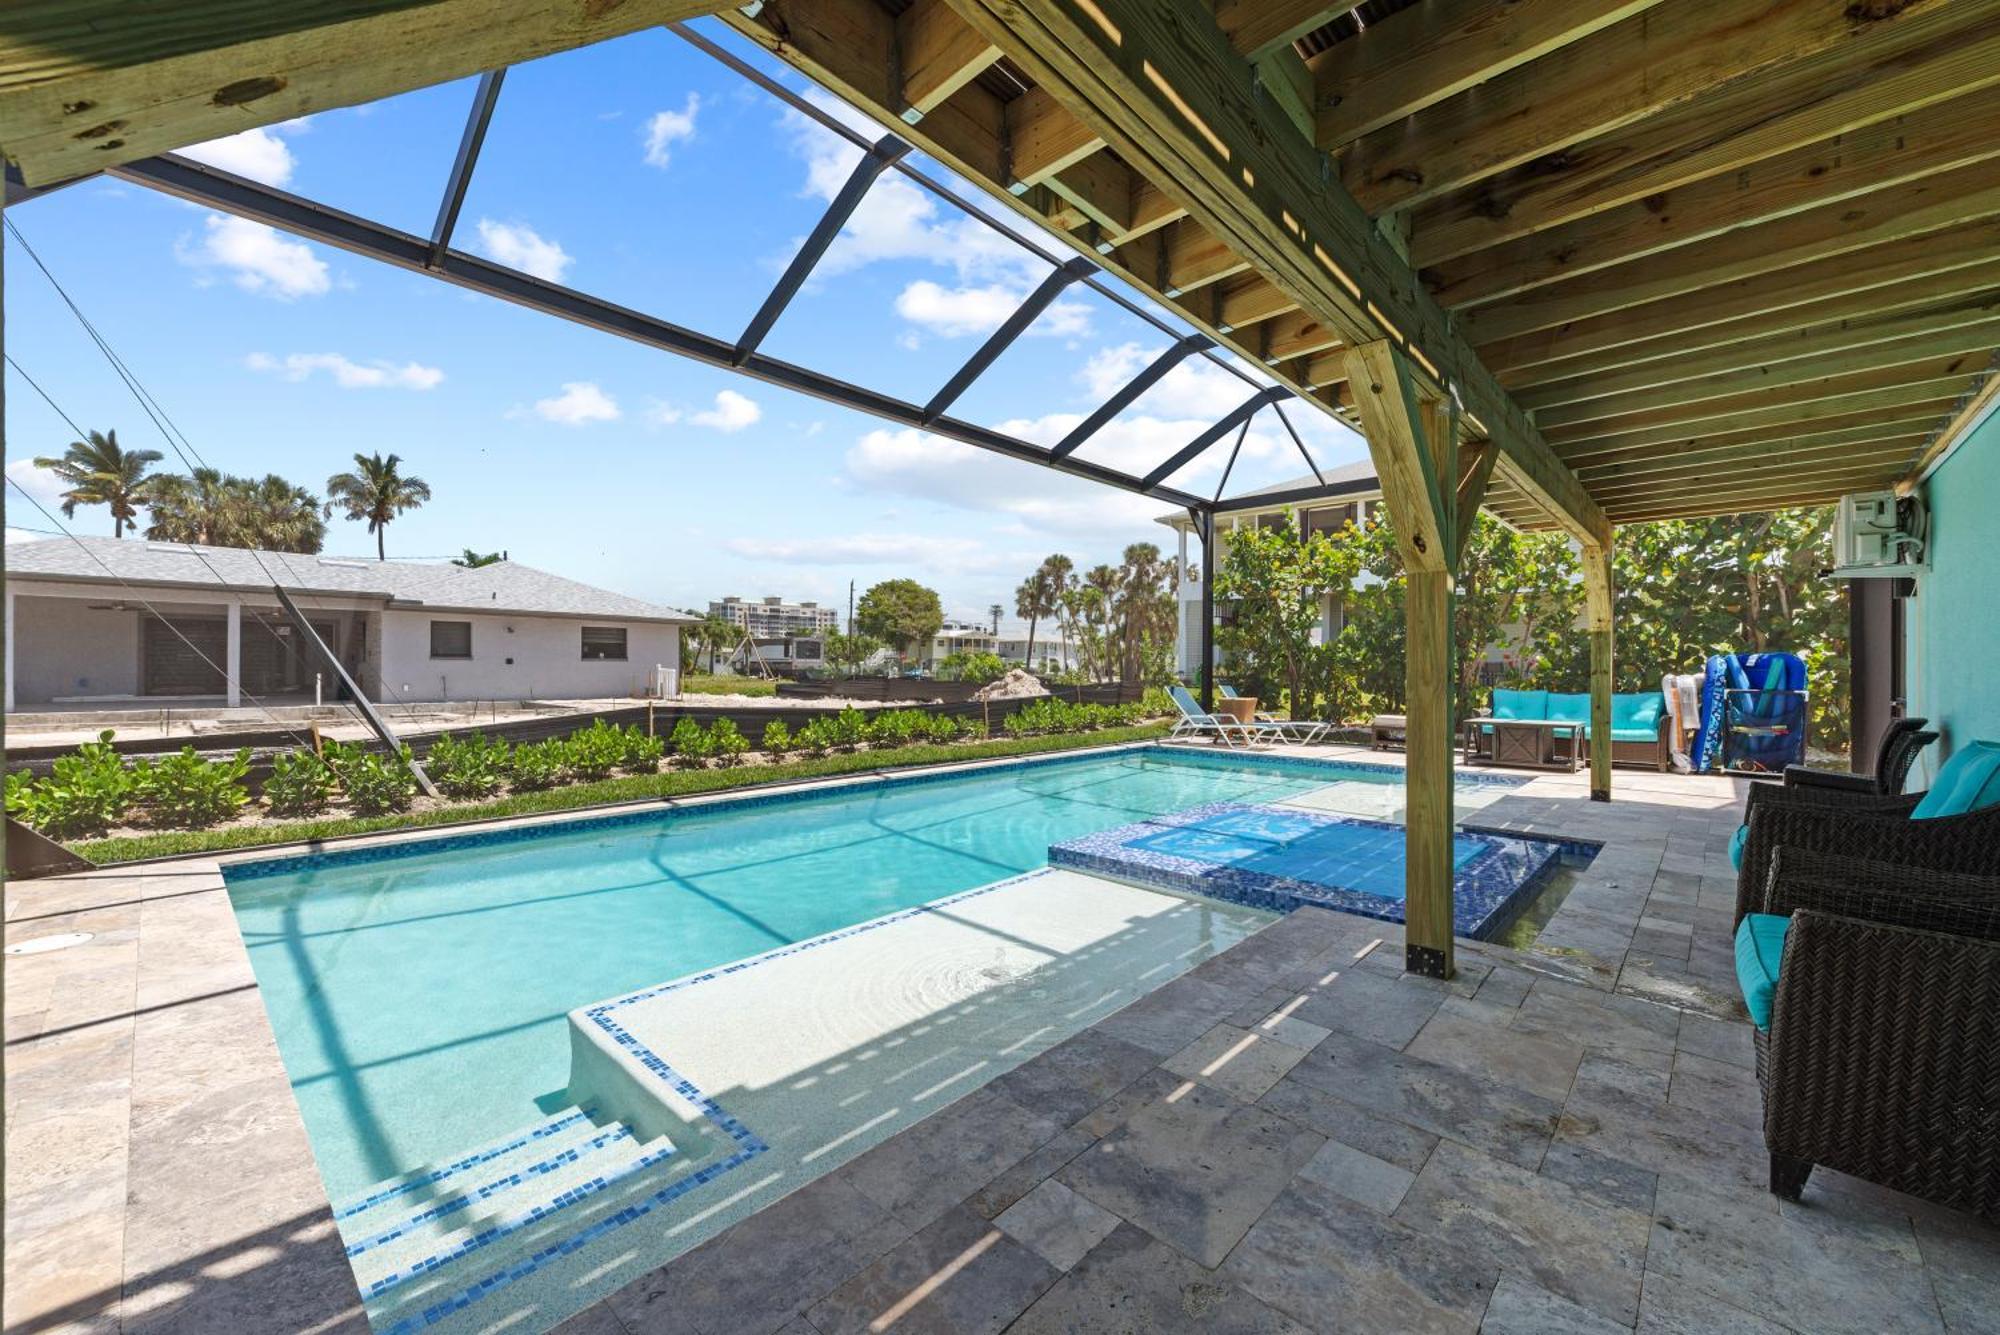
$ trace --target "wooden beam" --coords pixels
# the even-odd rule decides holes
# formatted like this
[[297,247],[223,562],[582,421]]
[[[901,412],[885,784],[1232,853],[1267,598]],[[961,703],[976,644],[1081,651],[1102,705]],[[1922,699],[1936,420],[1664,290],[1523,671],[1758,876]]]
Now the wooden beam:
[[1513,390],[1586,376],[1600,375],[1703,353],[1716,353],[1728,346],[1758,343],[1840,323],[1863,323],[1914,310],[1933,308],[1971,292],[2000,289],[2000,255],[1989,262],[1796,307],[1781,307],[1770,313],[1627,344],[1591,356],[1575,357],[1499,374],[1503,384]]
[[1962,404],[1925,444],[1906,475],[1897,484],[1898,493],[1908,494],[1921,484],[1925,473],[1949,449],[1980,420],[2000,395],[2000,376],[1988,373],[1980,387],[1965,398]]
[[1342,347],[1340,336],[1302,313],[1294,313],[1278,317],[1261,325],[1257,333],[1263,342],[1264,359],[1268,364]]
[[1715,90],[1655,116],[1553,153],[1414,210],[1413,229],[1433,255],[1453,256],[1494,245],[1658,194],[2000,82],[2000,0],[1961,0],[1950,7],[1901,24],[1860,34],[1853,42]]
[[1851,6],[1839,0],[1772,0],[1750,9],[1737,0],[1681,0],[1633,16],[1354,142],[1343,160],[1342,180],[1371,214],[1420,204],[1594,135],[1605,133],[1745,76],[1855,41],[1872,29],[1908,24],[1924,13],[1944,8],[1950,0],[1917,0],[1898,6]]
[[[1993,218],[1671,297],[1560,327],[1487,342],[1478,349],[1483,361],[1507,384],[1511,372],[1588,357],[1604,357],[1603,365],[1623,364],[1608,359],[1632,353],[1631,360],[1647,360],[1641,350],[1679,340],[1688,348],[1710,345],[1746,329],[1772,333],[1829,318],[1844,318],[1871,308],[1891,309],[1914,291],[1930,294],[1919,301],[1947,295],[1951,282],[1984,287],[2000,253],[2000,218]],[[1820,311],[1830,312],[1818,320],[1805,317]]]
[[1741,487],[1695,482],[1671,493],[1641,495],[1617,502],[1620,524],[1662,517],[1712,516],[1720,514],[1762,512],[1779,508],[1826,503],[1850,491],[1879,489],[1893,484],[1902,466],[1893,464],[1883,467],[1864,468],[1802,480],[1791,479]]
[[1405,831],[1405,968],[1427,977],[1449,978],[1454,974],[1453,723],[1452,578],[1448,570],[1411,568],[1406,572]]
[[1246,0],[1220,0],[1215,6],[1215,21],[1233,48],[1252,63],[1269,53],[1284,50],[1302,36],[1359,7],[1360,0]]
[[1758,371],[1774,382],[1787,378],[1786,362],[1810,363],[1823,374],[1841,365],[1856,370],[1884,359],[1874,351],[1880,345],[1949,337],[1969,346],[2000,346],[2000,292],[1989,292],[1974,300],[1945,310],[1932,309],[1875,320],[1843,322],[1772,339],[1717,348],[1665,362],[1542,385],[1520,391],[1519,401],[1534,410],[1694,382],[1711,382],[1736,372]]
[[1392,529],[1409,571],[1448,571],[1453,532],[1442,502],[1442,484],[1424,428],[1424,419],[1417,389],[1403,355],[1384,339],[1346,349],[1348,376],[1364,426],[1364,436],[1391,515]]
[[1655,431],[1586,442],[1563,454],[1566,461],[1587,482],[1593,470],[1608,464],[1636,463],[1644,465],[1745,447],[1776,449],[1862,438],[1852,434],[1858,429],[1878,432],[1882,424],[1942,420],[1958,397],[1948,392],[1959,382],[1946,382],[1941,385],[1918,386],[1901,402],[1852,408],[1839,412],[1796,416],[1790,420],[1767,420],[1763,425],[1744,425],[1741,418],[1722,419],[1713,430],[1689,432],[1660,428]]
[[1010,191],[1017,194],[1101,150],[1105,141],[1077,119],[1073,113],[1042,88],[1031,88],[1005,105],[1005,123]]
[[1986,362],[1982,351],[1974,349],[1903,363],[1882,365],[1775,385],[1758,383],[1703,399],[1624,409],[1609,401],[1596,401],[1544,413],[1545,428],[1560,450],[1570,449],[1577,442],[1664,430],[1684,431],[1728,429],[1734,421],[1750,425],[1818,411],[1835,412],[1851,404],[1865,403],[1874,393],[1897,390],[1961,392]]
[[1572,0],[1559,4],[1523,4],[1516,0],[1426,0],[1381,18],[1361,34],[1335,44],[1306,61],[1314,80],[1318,100],[1317,137],[1321,145],[1332,150],[1654,6],[1659,0]]
[[1915,421],[1885,423],[1871,430],[1842,433],[1853,438],[1817,446],[1794,445],[1741,447],[1666,460],[1611,464],[1590,470],[1587,482],[1601,501],[1643,490],[1658,491],[1681,479],[1781,475],[1795,478],[1813,471],[1827,471],[1873,462],[1892,454],[1905,460],[1913,455],[1945,416],[1940,412]]
[[1178,296],[1245,272],[1250,268],[1249,262],[1225,242],[1191,218],[1185,218],[1163,230],[1167,283],[1165,288],[1167,296]]
[[612,6],[583,0],[531,0],[497,8],[480,0],[298,0],[278,5],[249,0],[187,0],[173,5],[136,7],[124,0],[68,0],[64,3],[13,6],[0,30],[0,150],[19,165],[28,185],[48,184],[264,125],[463,78],[725,7],[714,0],[635,0]]
[[1137,182],[1130,170],[1110,155],[1100,151],[1046,178],[1048,188],[1098,225],[1104,233],[1098,248],[1104,250],[1131,238]]
[[1256,98],[1249,66],[1235,53],[1197,0],[952,0],[971,21],[994,37],[1037,85],[1063,98],[1140,173],[1179,195],[1195,219],[1347,342],[1368,342],[1392,331],[1434,379],[1451,385],[1481,429],[1506,453],[1500,466],[1581,534],[1603,533],[1602,516],[1452,329],[1405,263],[1345,193],[1323,179],[1323,157],[1283,116]]
[[1297,309],[1297,303],[1287,294],[1259,275],[1250,275],[1229,281],[1222,289],[1218,320],[1226,329],[1238,329],[1267,320]]
[[1488,440],[1468,442],[1459,447],[1455,511],[1454,571],[1460,568],[1467,544],[1476,524],[1477,516],[1486,498],[1498,452]]
[[1562,325],[1737,280],[1945,229],[2000,214],[2000,158],[1922,178],[1895,189],[1812,209],[1762,225],[1738,229],[1683,247],[1460,311],[1458,320],[1481,342]]
[[1477,304],[1685,246],[1738,228],[1764,224],[1810,209],[1893,190],[1930,175],[2000,157],[2000,87],[1950,103],[1916,117],[1894,119],[1810,147],[1468,255],[1440,262],[1423,253],[1421,236],[1412,237],[1413,261],[1424,267],[1433,293],[1447,306]]
[[1585,585],[1590,666],[1589,695],[1590,798],[1594,801],[1611,801],[1612,769],[1612,693],[1614,674],[1614,592],[1610,549],[1592,544],[1583,546],[1581,561]]
[[971,26],[944,0],[917,0],[896,20],[897,47],[902,78],[903,120],[913,124],[947,100],[1000,59],[1000,48]]

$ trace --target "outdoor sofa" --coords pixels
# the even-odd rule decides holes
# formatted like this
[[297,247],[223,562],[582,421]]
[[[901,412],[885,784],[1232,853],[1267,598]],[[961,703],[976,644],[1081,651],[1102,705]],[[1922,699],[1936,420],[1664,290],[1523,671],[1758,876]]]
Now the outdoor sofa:
[[1734,957],[1739,986],[1752,1021],[1773,1193],[1796,1200],[1815,1163],[2000,1220],[2000,743],[1977,741],[1957,747],[1925,794],[1889,797],[1806,784],[1753,786],[1732,852],[1739,864]]
[[[1586,745],[1578,754],[1585,755],[1589,734],[1590,698],[1588,694],[1497,688],[1492,692],[1492,707],[1469,718],[1464,725],[1465,756],[1468,762],[1493,758],[1493,731],[1490,720],[1548,721],[1574,724],[1581,729],[1581,739]],[[1670,720],[1660,691],[1613,694],[1612,699],[1612,763],[1666,771],[1671,767]]]

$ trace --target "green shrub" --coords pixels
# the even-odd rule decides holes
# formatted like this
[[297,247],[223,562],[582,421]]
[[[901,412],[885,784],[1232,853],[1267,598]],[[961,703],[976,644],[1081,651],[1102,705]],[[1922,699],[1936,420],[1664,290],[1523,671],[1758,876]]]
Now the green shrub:
[[815,759],[825,756],[836,743],[834,720],[829,716],[813,717],[794,734],[793,743],[810,757]]
[[925,740],[936,743],[946,743],[954,741],[961,735],[964,727],[970,720],[962,721],[946,714],[927,714],[920,716],[918,735]]
[[581,781],[596,781],[610,777],[623,760],[626,750],[626,738],[622,730],[598,718],[588,727],[572,733],[566,740],[569,767]]
[[75,753],[54,760],[50,775],[38,779],[9,775],[6,800],[9,813],[54,840],[102,833],[111,826],[122,822],[136,794],[134,774],[110,744],[115,733],[106,729],[95,742],[81,744]]
[[872,745],[889,746],[906,744],[921,734],[926,725],[926,714],[917,710],[897,709],[876,712],[865,724],[865,736]]
[[724,767],[735,765],[749,748],[749,742],[731,718],[723,717],[716,720],[710,728],[706,743],[709,754],[715,756]]
[[692,769],[703,767],[708,753],[709,738],[694,718],[683,716],[677,723],[670,738],[674,762],[679,767]]
[[248,792],[241,782],[250,765],[248,748],[241,749],[230,759],[212,762],[198,755],[190,744],[179,751],[134,769],[134,787],[139,800],[147,806],[150,823],[165,828],[202,829],[234,816],[248,799]]
[[271,774],[264,784],[263,797],[270,815],[286,817],[314,815],[323,811],[329,803],[337,782],[335,774],[328,765],[312,753],[303,750],[280,753],[273,757]]
[[666,740],[647,733],[636,725],[628,725],[624,731],[623,748],[619,768],[628,773],[656,773],[666,749]]
[[841,709],[831,722],[833,744],[838,750],[853,751],[867,739],[867,722],[861,711],[851,705]]
[[488,739],[477,731],[464,738],[448,733],[440,736],[429,752],[425,768],[436,786],[445,796],[455,799],[476,799],[491,796],[499,791],[508,774],[509,746],[503,739]]
[[985,685],[1007,674],[1010,666],[997,655],[987,651],[953,653],[938,663],[937,672],[941,679],[958,681],[976,685]]
[[789,730],[781,719],[772,719],[766,723],[761,736],[761,749],[771,760],[779,760],[793,747],[793,740]]
[[416,780],[410,769],[411,753],[407,746],[402,747],[398,756],[387,757],[351,744],[328,742],[324,748],[325,758],[337,775],[348,806],[356,815],[371,816],[407,810],[417,790]]
[[514,748],[508,764],[514,791],[526,792],[552,789],[571,781],[572,775],[569,763],[569,748],[562,739],[552,739],[539,742],[519,744]]

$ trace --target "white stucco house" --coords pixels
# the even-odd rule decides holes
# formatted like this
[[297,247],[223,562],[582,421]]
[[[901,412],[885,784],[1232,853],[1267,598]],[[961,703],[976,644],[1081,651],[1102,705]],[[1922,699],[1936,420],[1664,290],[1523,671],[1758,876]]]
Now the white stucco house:
[[60,708],[154,699],[177,704],[310,703],[317,685],[329,702],[337,697],[337,682],[322,680],[272,591],[282,585],[364,693],[381,702],[600,698],[657,690],[660,669],[678,669],[680,628],[695,617],[509,561],[473,569],[442,563],[389,562],[110,538],[77,538],[8,544],[5,575],[6,709]]

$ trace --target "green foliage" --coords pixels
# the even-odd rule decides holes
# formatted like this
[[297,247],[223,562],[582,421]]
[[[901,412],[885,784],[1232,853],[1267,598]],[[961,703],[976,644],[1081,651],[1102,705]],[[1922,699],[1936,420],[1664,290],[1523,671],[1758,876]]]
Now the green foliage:
[[699,694],[727,694],[758,697],[774,697],[777,692],[776,682],[766,677],[735,674],[718,674],[683,672],[679,683],[681,692]]
[[99,834],[122,822],[136,795],[134,775],[111,745],[113,732],[105,729],[96,741],[80,744],[75,753],[55,759],[50,774],[37,780],[10,774],[7,787],[7,809],[11,815],[50,838],[63,839]]
[[1011,737],[1086,732],[1111,727],[1126,726],[1136,721],[1141,711],[1138,705],[1103,705],[1075,703],[1051,696],[1034,700],[1016,710],[1003,721],[1003,730]]
[[904,744],[917,737],[926,725],[927,716],[922,710],[880,710],[867,720],[865,734],[869,744],[879,746]]
[[852,706],[845,706],[831,720],[833,745],[839,750],[850,751],[861,745],[867,738],[867,722],[861,711]]
[[799,728],[793,736],[794,745],[809,757],[815,759],[825,756],[834,746],[837,740],[835,723],[832,717],[822,715],[811,719]]
[[850,677],[858,673],[863,666],[886,646],[881,640],[871,635],[861,633],[845,634],[836,632],[826,636],[823,643],[823,652],[826,659],[840,676]]
[[1042,677],[1067,684],[1117,680],[1160,683],[1169,677],[1175,632],[1174,564],[1152,543],[1128,545],[1118,566],[1098,565],[1078,578],[1068,557],[1050,556],[1017,591],[1017,614],[1028,616],[1027,608],[1041,608],[1058,617],[1061,631],[1076,653],[1076,667]]
[[263,788],[263,798],[270,815],[286,817],[309,816],[325,810],[331,800],[338,779],[328,765],[307,750],[278,753],[272,759],[272,771]]
[[1363,569],[1360,545],[1346,539],[1352,526],[1339,537],[1316,531],[1302,540],[1295,515],[1288,510],[1280,527],[1253,526],[1233,532],[1216,570],[1215,598],[1234,605],[1234,618],[1218,640],[1229,655],[1231,671],[1249,674],[1237,688],[1265,699],[1275,698],[1277,686],[1284,686],[1293,718],[1314,717],[1313,675],[1327,667],[1314,642],[1324,620],[1327,602],[1348,592]]
[[760,749],[773,760],[781,759],[794,745],[792,735],[782,719],[773,719],[768,721],[762,731]]
[[572,732],[565,740],[570,768],[580,781],[597,781],[608,777],[617,769],[625,754],[626,744],[623,730],[596,718],[589,727]]
[[708,753],[708,736],[692,717],[683,716],[678,721],[670,736],[669,742],[673,753],[673,763],[680,768],[701,768],[704,764]]
[[402,747],[397,757],[387,757],[352,744],[328,741],[323,748],[324,757],[336,774],[348,806],[356,815],[369,816],[407,810],[417,791],[416,781],[410,768],[411,754],[407,746]]
[[227,760],[211,761],[199,756],[190,744],[178,752],[136,767],[133,772],[135,792],[148,809],[149,822],[159,827],[191,829],[205,828],[234,816],[249,798],[242,781],[250,766],[249,750],[243,747]]
[[450,732],[440,736],[429,752],[426,761],[426,771],[444,796],[461,800],[489,797],[499,791],[509,772],[509,745],[502,739],[488,739],[479,731],[462,738]]
[[551,739],[539,742],[521,744],[514,747],[509,763],[512,787],[516,792],[530,792],[551,789],[570,782],[574,778],[569,762],[569,749],[564,739]]
[[937,675],[942,679],[984,685],[1005,675],[1009,669],[1007,663],[996,654],[984,651],[959,652],[948,655],[937,664]]
[[636,725],[628,725],[623,730],[619,769],[626,773],[640,774],[657,772],[660,762],[666,751],[666,740],[649,734]]
[[856,606],[854,620],[857,629],[894,647],[900,655],[906,656],[932,638],[941,627],[943,619],[941,602],[936,592],[910,579],[893,579],[876,584],[863,594]]
[[710,727],[706,741],[707,750],[725,767],[735,766],[749,748],[749,742],[730,717],[717,718]]

